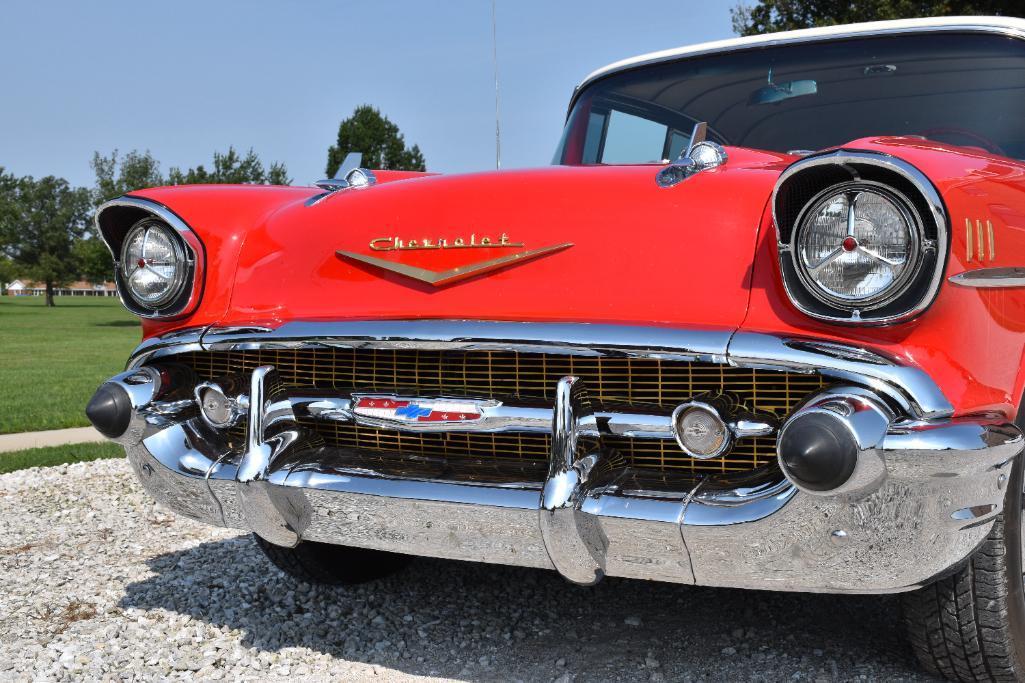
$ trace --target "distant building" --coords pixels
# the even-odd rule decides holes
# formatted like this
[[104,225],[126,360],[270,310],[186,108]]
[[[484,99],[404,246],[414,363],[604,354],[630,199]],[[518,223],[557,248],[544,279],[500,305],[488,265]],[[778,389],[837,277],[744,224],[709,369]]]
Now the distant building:
[[[83,281],[77,281],[61,287],[54,287],[54,296],[117,296],[116,288],[113,282],[93,283]],[[45,296],[46,290],[45,283],[23,280],[15,280],[3,287],[3,292],[9,296]]]

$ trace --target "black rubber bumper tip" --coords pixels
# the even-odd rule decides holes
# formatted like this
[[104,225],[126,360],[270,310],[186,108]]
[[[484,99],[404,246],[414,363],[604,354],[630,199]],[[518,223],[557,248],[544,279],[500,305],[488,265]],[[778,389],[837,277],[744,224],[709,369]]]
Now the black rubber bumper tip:
[[86,415],[93,425],[100,433],[109,438],[116,438],[122,436],[128,429],[132,414],[132,405],[128,393],[121,387],[115,384],[104,383],[96,392],[87,405],[85,411]]
[[782,461],[791,479],[808,489],[819,491],[827,491],[837,488],[847,482],[853,473],[858,460],[858,447],[853,436],[838,420],[823,414],[811,414],[797,418],[784,432],[779,445]]

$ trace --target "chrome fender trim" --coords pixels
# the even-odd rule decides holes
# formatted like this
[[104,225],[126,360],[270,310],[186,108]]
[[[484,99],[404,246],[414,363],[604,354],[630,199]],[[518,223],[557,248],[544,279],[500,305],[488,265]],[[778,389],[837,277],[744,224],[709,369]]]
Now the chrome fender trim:
[[851,345],[802,339],[784,338],[759,333],[737,332],[729,343],[728,358],[731,365],[811,373],[816,372],[855,383],[877,391],[893,401],[912,417],[931,419],[949,416],[953,413],[953,406],[932,379],[921,369],[902,365],[866,349]]

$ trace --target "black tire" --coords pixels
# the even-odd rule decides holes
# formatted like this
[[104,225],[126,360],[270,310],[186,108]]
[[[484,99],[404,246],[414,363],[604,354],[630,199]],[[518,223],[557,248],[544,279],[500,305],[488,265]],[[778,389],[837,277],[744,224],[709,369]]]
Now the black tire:
[[293,578],[310,583],[329,585],[354,585],[383,578],[400,570],[412,561],[413,557],[381,551],[312,542],[302,542],[294,548],[287,548],[271,544],[254,533],[253,537],[257,545],[274,565]]
[[1025,681],[1025,587],[1023,583],[1022,544],[1023,464],[1020,455],[1012,468],[1008,484],[1004,511],[997,519],[987,540],[960,571],[903,597],[904,621],[910,641],[918,659],[927,670],[953,681]]

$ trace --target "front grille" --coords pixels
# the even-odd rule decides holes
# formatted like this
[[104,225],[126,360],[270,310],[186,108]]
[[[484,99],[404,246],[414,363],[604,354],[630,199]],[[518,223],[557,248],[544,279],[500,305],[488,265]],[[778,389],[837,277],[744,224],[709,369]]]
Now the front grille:
[[[669,412],[677,405],[703,393],[732,392],[749,410],[785,417],[799,401],[826,384],[822,376],[643,358],[569,355],[504,351],[467,351],[319,348],[195,352],[178,356],[203,379],[248,372],[262,365],[275,365],[282,382],[292,390],[311,389],[337,391],[340,396],[353,392],[394,392],[413,395],[443,395],[487,398],[537,400],[553,403],[556,384],[563,377],[571,375],[583,378],[594,404],[657,407]],[[411,433],[308,419],[303,423],[317,431],[331,446],[398,452],[417,456],[484,461],[547,462],[550,444],[549,435],[525,433]],[[685,455],[673,441],[616,438],[607,438],[604,443],[618,450],[629,466],[696,474],[746,472],[770,463],[776,458],[774,437],[742,438],[725,457],[700,461]]]

